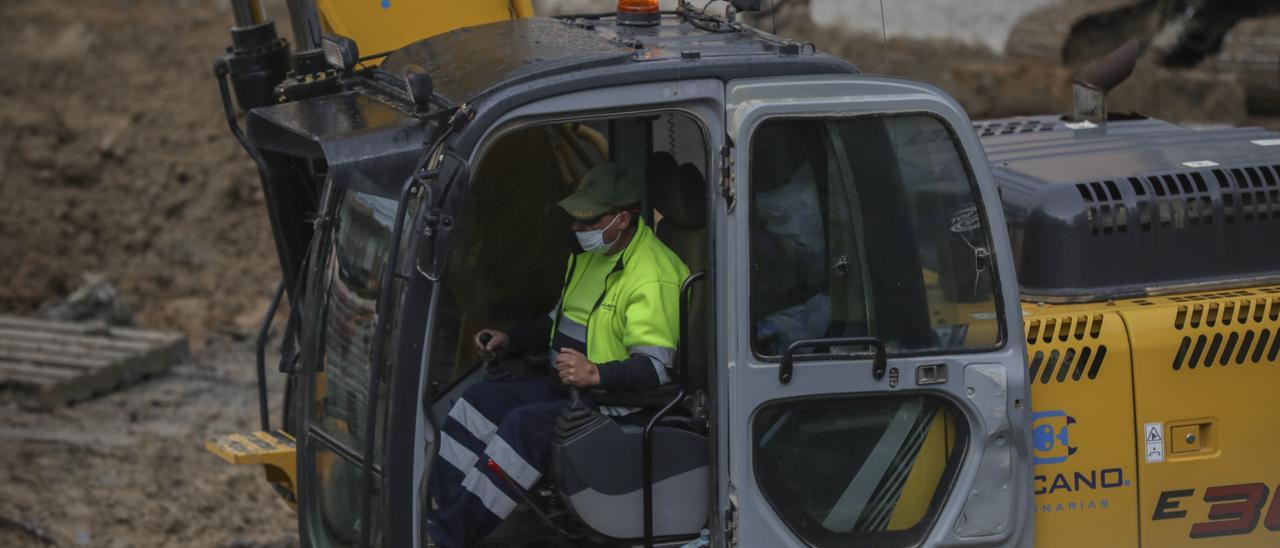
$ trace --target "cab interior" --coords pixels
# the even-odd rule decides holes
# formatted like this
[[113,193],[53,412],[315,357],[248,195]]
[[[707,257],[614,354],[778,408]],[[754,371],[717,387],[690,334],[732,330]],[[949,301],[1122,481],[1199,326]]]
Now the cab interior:
[[[514,515],[484,541],[492,545],[535,539],[576,545],[633,541],[644,537],[644,485],[653,485],[652,536],[658,540],[696,537],[707,521],[714,491],[709,456],[709,390],[713,347],[710,343],[710,275],[712,243],[707,221],[712,190],[707,179],[710,152],[704,127],[688,114],[674,111],[635,115],[539,122],[520,125],[489,139],[473,166],[469,192],[449,261],[439,305],[426,396],[434,417],[442,418],[464,388],[485,378],[486,373],[471,338],[481,328],[505,329],[552,309],[560,295],[568,256],[579,251],[570,227],[571,219],[555,204],[571,193],[585,171],[604,162],[616,162],[643,176],[647,192],[641,208],[644,222],[694,273],[682,292],[681,333],[673,382],[645,394],[591,394],[597,404],[639,407],[644,409],[619,421],[583,409],[563,418],[553,449],[553,466],[527,495]],[[652,432],[651,481],[645,481],[643,440],[646,428]],[[535,366],[526,375],[546,374]]]

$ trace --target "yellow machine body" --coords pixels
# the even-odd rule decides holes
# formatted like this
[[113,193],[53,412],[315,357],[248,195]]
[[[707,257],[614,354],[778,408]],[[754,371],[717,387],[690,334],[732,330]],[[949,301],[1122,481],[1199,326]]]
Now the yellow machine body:
[[228,434],[209,439],[206,444],[206,449],[233,465],[263,465],[267,481],[280,489],[282,493],[288,493],[287,498],[292,502],[296,497],[297,481],[296,458],[296,446],[294,438],[287,433],[281,431],[264,432],[264,431]]
[[[352,38],[359,46],[362,55],[392,51],[415,41],[463,27],[469,27],[507,19],[533,16],[533,10],[530,0],[469,0],[462,2],[449,2],[418,0],[316,0],[316,5],[325,31]],[[382,60],[376,59],[369,62],[376,64]]]
[[1280,546],[1280,469],[1274,465],[1280,445],[1272,419],[1280,413],[1280,287],[1258,287],[1089,304],[1055,305],[1024,304],[1029,379],[1032,384],[1036,535],[1036,547],[1115,546]]

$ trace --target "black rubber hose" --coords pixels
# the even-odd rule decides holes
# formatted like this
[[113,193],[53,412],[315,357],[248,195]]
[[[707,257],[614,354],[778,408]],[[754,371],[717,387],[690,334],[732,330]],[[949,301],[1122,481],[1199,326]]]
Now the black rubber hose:
[[258,335],[256,347],[256,367],[261,431],[270,432],[266,372],[266,346],[271,326],[284,292],[285,282],[283,277],[277,285],[269,307],[263,319]]

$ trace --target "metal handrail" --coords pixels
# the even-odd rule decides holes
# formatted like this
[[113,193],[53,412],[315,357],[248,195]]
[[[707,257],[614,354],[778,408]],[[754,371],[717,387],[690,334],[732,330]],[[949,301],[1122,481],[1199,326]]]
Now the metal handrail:
[[644,429],[642,440],[644,544],[645,548],[652,548],[654,544],[653,523],[652,433],[657,423],[683,401],[688,391],[688,354],[684,349],[688,345],[689,302],[693,285],[706,278],[706,272],[702,271],[690,275],[682,284],[680,291],[679,314],[679,342],[676,351],[676,358],[680,379],[680,388],[676,396],[652,417]]
[[791,343],[784,352],[779,367],[779,382],[784,385],[791,381],[793,374],[793,365],[795,361],[809,361],[839,359],[856,359],[860,356],[841,353],[810,354],[795,356],[795,352],[802,349],[829,346],[866,346],[872,349],[873,378],[879,380],[884,377],[887,363],[885,343],[875,337],[865,336],[863,337],[842,337],[798,340]]

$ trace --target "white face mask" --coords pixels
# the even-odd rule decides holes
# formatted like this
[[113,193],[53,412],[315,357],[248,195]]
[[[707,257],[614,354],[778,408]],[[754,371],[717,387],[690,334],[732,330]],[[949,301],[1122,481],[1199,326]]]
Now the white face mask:
[[575,235],[582,249],[587,252],[597,254],[605,254],[617,241],[617,237],[611,242],[605,243],[603,234],[607,230],[617,221],[620,216],[621,212],[619,212],[604,229],[575,232]]

